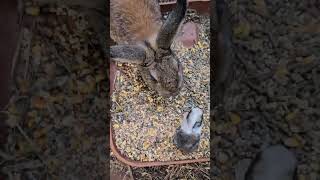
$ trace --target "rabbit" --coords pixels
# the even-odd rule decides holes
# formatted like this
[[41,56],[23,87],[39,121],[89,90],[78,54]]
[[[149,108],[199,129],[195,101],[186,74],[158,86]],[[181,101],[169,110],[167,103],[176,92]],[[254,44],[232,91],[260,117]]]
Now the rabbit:
[[110,59],[116,62],[129,63],[138,65],[138,70],[145,83],[152,89],[164,97],[176,96],[182,88],[183,82],[183,71],[181,63],[170,47],[176,34],[180,27],[184,19],[187,8],[187,0],[177,0],[177,4],[175,8],[170,14],[165,22],[162,21],[162,18],[159,5],[157,0],[110,0],[110,33],[111,39],[117,43],[117,44],[110,47]]
[[293,153],[291,152],[283,146],[279,145],[274,145],[267,148],[258,154],[255,159],[251,164],[245,175],[245,180],[297,180],[297,161]]
[[202,109],[195,107],[197,108],[193,108],[188,112],[184,114],[183,119],[181,124],[177,129],[173,137],[173,143],[176,147],[184,152],[189,153],[193,152],[194,151],[198,148],[200,141],[201,133],[203,125],[203,110],[200,110]]

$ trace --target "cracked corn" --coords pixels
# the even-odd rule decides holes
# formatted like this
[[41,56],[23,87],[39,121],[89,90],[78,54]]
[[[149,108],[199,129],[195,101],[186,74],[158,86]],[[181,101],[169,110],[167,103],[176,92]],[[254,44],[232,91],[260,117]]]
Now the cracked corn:
[[[209,41],[209,18],[205,17],[200,17],[199,30],[199,40],[192,48],[188,49],[184,48],[179,42],[175,42],[172,48],[177,54],[183,66],[184,76],[184,86],[178,96],[168,99],[161,97],[155,92],[149,89],[144,83],[138,73],[135,65],[118,63],[118,72],[116,76],[115,89],[112,95],[112,106],[111,110],[112,116],[112,124],[114,132],[115,143],[121,154],[133,160],[142,161],[165,161],[191,159],[206,158],[210,157],[209,142],[210,133],[209,114],[209,84],[210,80]],[[192,106],[198,106],[204,110],[204,126],[199,147],[195,152],[188,154],[184,154],[175,147],[172,142],[172,137],[179,126],[184,112],[189,111]]]

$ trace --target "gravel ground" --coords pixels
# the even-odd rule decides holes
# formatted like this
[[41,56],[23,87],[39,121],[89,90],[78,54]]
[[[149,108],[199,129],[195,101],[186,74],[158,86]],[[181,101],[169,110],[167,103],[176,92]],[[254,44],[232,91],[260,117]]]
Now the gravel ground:
[[[161,97],[155,92],[150,90],[142,81],[134,65],[124,64],[118,63],[119,72],[116,77],[115,90],[112,96],[112,107],[111,109],[114,132],[114,136],[116,140],[116,145],[123,155],[133,160],[144,161],[164,161],[190,159],[206,158],[210,157],[209,139],[210,135],[209,110],[209,84],[210,80],[209,51],[209,17],[199,16],[194,13],[188,13],[188,21],[197,20],[199,24],[199,41],[195,44],[193,48],[188,49],[184,48],[178,41],[173,44],[173,49],[179,57],[184,69],[184,86],[177,97],[166,99]],[[182,120],[183,113],[188,111],[195,106],[199,107],[204,110],[203,131],[200,143],[198,150],[190,154],[184,154],[173,145],[172,137]]]
[[318,180],[320,176],[320,144],[319,140],[320,130],[320,107],[319,100],[320,96],[319,43],[319,36],[315,36],[319,31],[319,3],[317,6],[315,1],[271,1],[257,0],[252,3],[245,0],[239,1],[228,1],[232,12],[233,35],[234,51],[236,55],[236,61],[233,67],[234,77],[226,94],[225,103],[223,107],[226,116],[216,121],[213,138],[211,142],[215,163],[211,172],[214,179],[235,179],[234,174],[237,170],[243,171],[238,164],[254,157],[259,150],[270,144],[282,143],[295,153],[299,162],[298,169],[299,179]]
[[83,15],[75,10],[62,7],[45,7],[41,8],[28,2],[25,11],[30,16],[28,25],[24,27],[22,36],[20,54],[15,70],[15,85],[12,91],[12,97],[5,112],[8,116],[6,123],[10,128],[6,142],[1,149],[1,173],[6,175],[9,179],[77,179],[81,177],[85,179],[93,179],[105,177],[107,172],[105,166],[107,162],[105,149],[107,141],[106,133],[107,103],[108,89],[105,75],[107,67],[101,52],[98,41],[94,33],[88,28],[88,24]]

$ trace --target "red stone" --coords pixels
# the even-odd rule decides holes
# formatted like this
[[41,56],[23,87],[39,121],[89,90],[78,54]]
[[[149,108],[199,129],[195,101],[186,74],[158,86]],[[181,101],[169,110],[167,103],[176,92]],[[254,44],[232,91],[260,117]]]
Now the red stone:
[[179,41],[182,42],[183,46],[188,47],[186,48],[190,48],[198,41],[198,37],[199,31],[198,27],[195,23],[189,22],[183,25],[185,26],[182,27],[182,31],[179,37],[178,38]]

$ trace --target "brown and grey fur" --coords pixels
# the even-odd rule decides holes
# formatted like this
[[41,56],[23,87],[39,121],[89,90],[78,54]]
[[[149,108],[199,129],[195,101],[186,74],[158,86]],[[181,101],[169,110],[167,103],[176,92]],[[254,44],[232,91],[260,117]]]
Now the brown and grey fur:
[[157,1],[151,0],[110,0],[110,17],[111,21],[110,32],[111,38],[116,42],[120,44],[127,43],[135,43],[141,41],[147,40],[154,43],[155,41],[151,39],[155,37],[157,32],[159,31],[162,25],[161,14],[159,5]]
[[203,125],[203,111],[199,108],[194,107],[196,108],[193,108],[188,112],[184,114],[183,119],[181,125],[177,128],[175,133],[173,137],[173,144],[179,149],[183,152],[188,153],[190,153],[194,151],[198,148],[200,141],[201,133]]
[[171,51],[170,46],[180,25],[184,18],[186,12],[187,4],[186,0],[178,0],[176,9],[172,11],[167,20],[163,23],[160,8],[157,0],[110,0],[110,11],[110,37],[118,44],[110,47],[110,55],[113,61],[132,63],[137,64],[141,75],[146,84],[152,89],[156,91],[161,95],[167,97],[177,95],[182,86],[183,78],[181,64],[175,54]]

